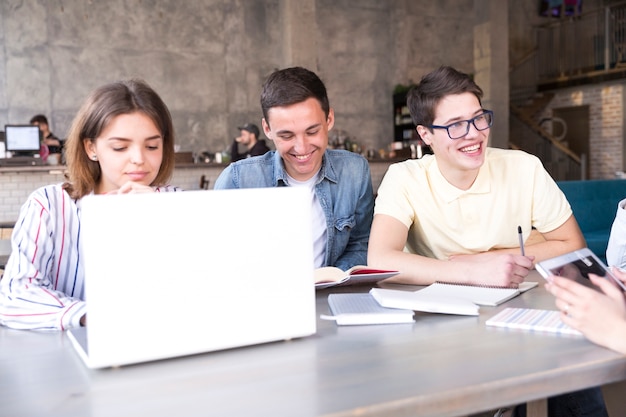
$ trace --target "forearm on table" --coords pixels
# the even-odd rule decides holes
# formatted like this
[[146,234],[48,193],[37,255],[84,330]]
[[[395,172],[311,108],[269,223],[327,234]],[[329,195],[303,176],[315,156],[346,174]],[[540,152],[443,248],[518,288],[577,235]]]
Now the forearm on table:
[[533,245],[527,246],[525,252],[526,256],[534,256],[534,262],[536,263],[548,259],[583,248],[586,246],[585,242],[567,241],[547,241]]
[[552,231],[544,233],[534,230],[526,242],[524,254],[534,256],[535,263],[586,247],[586,243],[575,219],[572,214],[561,226]]
[[[43,290],[33,291],[31,298],[28,294],[20,293],[18,297],[4,297],[1,303],[0,314],[0,322],[4,325],[11,328],[20,329],[55,330],[66,330],[70,328],[79,326],[80,318],[86,313],[86,306],[84,301],[63,297],[59,294],[40,295],[35,293]],[[57,304],[43,302],[47,295],[51,300],[54,299]]]
[[[573,251],[585,247],[585,241],[575,241],[577,240],[566,241],[538,239],[536,241],[530,242],[526,241],[524,253],[525,255],[534,257],[534,261],[535,263]],[[521,248],[515,247],[517,248],[509,248],[495,249],[488,252],[494,253],[519,255],[521,252]]]
[[400,274],[385,281],[391,283],[398,283],[416,285],[428,285],[438,280],[465,282],[469,281],[466,265],[462,263],[455,263],[408,253],[401,251],[390,251],[382,253],[368,253],[368,265],[374,268],[394,270],[400,271]]

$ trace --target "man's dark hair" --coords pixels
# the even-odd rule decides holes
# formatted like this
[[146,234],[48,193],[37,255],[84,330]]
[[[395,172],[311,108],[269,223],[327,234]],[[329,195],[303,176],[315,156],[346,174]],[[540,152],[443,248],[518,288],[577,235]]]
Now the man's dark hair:
[[30,124],[37,123],[43,123],[47,125],[49,125],[48,120],[45,115],[41,114],[39,114],[34,116],[33,116],[30,121]]
[[407,97],[407,102],[413,122],[417,125],[429,126],[432,125],[435,117],[435,109],[440,100],[446,96],[451,95],[469,92],[475,95],[480,103],[483,95],[482,89],[475,83],[470,75],[459,71],[449,66],[442,66],[423,77],[418,85],[409,90]]
[[269,124],[268,112],[271,108],[287,106],[302,102],[310,98],[314,98],[318,100],[327,118],[330,108],[326,88],[320,78],[313,72],[307,69],[300,67],[294,67],[275,71],[268,77],[263,86],[260,100],[264,118]]

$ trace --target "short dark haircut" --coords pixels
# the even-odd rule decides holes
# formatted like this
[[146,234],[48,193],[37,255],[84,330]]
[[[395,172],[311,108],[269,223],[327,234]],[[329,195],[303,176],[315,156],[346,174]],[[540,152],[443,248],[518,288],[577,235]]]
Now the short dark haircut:
[[42,123],[49,125],[48,120],[46,116],[42,114],[38,114],[38,115],[33,116],[30,121],[30,124],[37,123],[41,124]]
[[407,102],[413,122],[417,125],[422,125],[427,127],[433,124],[435,116],[435,109],[441,99],[449,95],[466,93],[467,92],[474,94],[480,103],[483,95],[482,89],[475,83],[470,75],[459,71],[449,66],[442,66],[423,77],[418,85],[414,86],[407,94]]
[[326,89],[324,84],[318,76],[313,72],[302,67],[292,67],[287,69],[277,70],[268,77],[263,86],[260,100],[264,118],[269,123],[268,113],[271,108],[287,106],[302,102],[310,98],[314,98],[318,100],[326,116],[329,116],[330,107]]

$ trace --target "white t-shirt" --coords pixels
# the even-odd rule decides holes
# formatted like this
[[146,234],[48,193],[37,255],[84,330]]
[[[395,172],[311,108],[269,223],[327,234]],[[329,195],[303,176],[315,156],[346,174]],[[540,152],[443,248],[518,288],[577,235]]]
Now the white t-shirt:
[[314,268],[322,267],[324,264],[326,248],[327,230],[326,218],[318,198],[315,193],[315,185],[318,179],[319,172],[307,181],[298,181],[288,175],[288,185],[296,187],[305,187],[309,188],[311,199],[312,225],[312,234],[314,246]]

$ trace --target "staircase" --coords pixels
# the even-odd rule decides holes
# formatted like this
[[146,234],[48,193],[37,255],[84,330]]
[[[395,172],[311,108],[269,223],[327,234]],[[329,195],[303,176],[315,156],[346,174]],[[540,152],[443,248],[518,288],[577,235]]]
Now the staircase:
[[566,143],[562,142],[550,132],[542,127],[537,120],[539,115],[552,99],[554,94],[537,94],[531,99],[521,104],[510,103],[510,121],[509,146],[513,149],[520,149],[535,155],[543,162],[544,166],[555,181],[586,179],[586,160],[569,149]]

